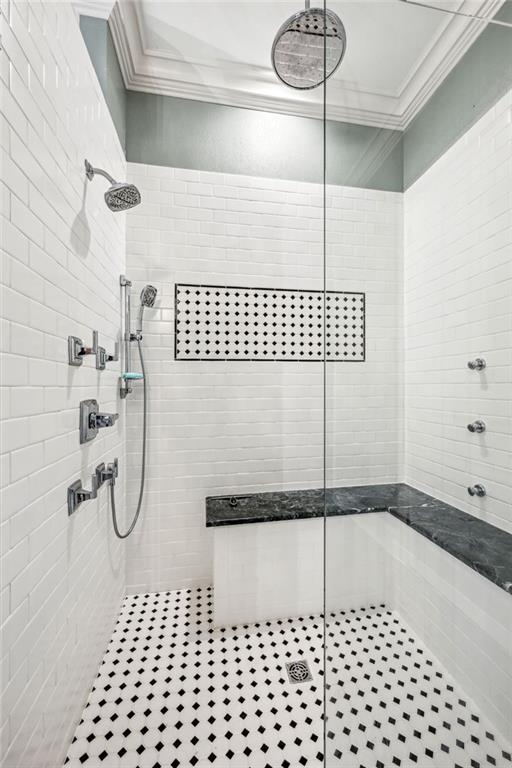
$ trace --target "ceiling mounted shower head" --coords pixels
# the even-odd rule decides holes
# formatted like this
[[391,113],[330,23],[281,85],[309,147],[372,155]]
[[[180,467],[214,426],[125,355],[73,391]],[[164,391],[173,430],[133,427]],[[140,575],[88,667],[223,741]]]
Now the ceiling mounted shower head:
[[291,16],[279,29],[272,45],[272,65],[279,79],[288,86],[300,90],[309,90],[319,86],[337,70],[344,56],[346,49],[346,33],[340,18],[331,10],[319,8],[309,9],[309,2],[306,2],[306,9]]
[[118,182],[109,174],[101,169],[95,168],[85,159],[85,164],[86,176],[91,181],[96,174],[103,176],[109,181],[111,185],[104,195],[105,202],[110,210],[115,212],[127,210],[137,205],[141,202],[141,196],[139,191],[135,185],[125,182]]

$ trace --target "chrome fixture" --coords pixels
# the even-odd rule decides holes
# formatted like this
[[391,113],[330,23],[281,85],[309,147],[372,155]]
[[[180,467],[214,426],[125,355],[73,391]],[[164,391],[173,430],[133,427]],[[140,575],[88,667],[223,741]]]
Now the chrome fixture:
[[131,335],[130,331],[131,327],[131,299],[130,290],[132,283],[123,275],[120,276],[121,296],[121,305],[124,309],[124,319],[123,317],[124,326],[122,336],[124,344],[124,350],[123,369],[125,373],[121,376],[120,383],[120,395],[123,399],[133,391],[128,382],[126,375],[131,372],[131,351],[130,347]]
[[295,89],[304,90],[314,89],[319,86],[337,70],[344,56],[346,49],[346,33],[340,18],[331,10],[316,7],[311,10],[309,0],[306,0],[305,9],[288,18],[279,29],[273,42],[271,54],[272,64],[277,77],[285,84]]
[[93,179],[95,175],[100,175],[107,179],[111,185],[104,195],[105,201],[109,209],[114,212],[127,210],[141,203],[141,196],[139,191],[136,186],[127,182],[117,182],[112,176],[102,169],[95,168],[85,159],[85,169],[86,175],[89,180]]
[[83,489],[81,480],[77,480],[68,487],[67,493],[68,516],[72,515],[80,505],[85,501],[96,499],[98,490],[97,477],[95,473],[91,478],[91,490]]
[[309,663],[303,659],[290,662],[285,662],[285,666],[287,671],[289,682],[295,684],[308,682],[314,680],[310,670]]
[[96,473],[98,477],[98,487],[100,487],[106,482],[110,483],[115,484],[115,480],[118,475],[118,460],[116,457],[113,462],[108,464],[107,464],[106,468],[104,463],[102,463],[96,467]]
[[97,482],[97,488],[99,489],[103,485],[107,478],[105,476],[106,471],[104,462],[101,462],[95,469],[95,474]]
[[118,461],[117,456],[113,462],[107,465],[107,471],[108,479],[112,487],[115,483],[118,476]]
[[96,361],[96,370],[104,370],[107,362],[115,361],[119,361],[119,345],[117,341],[115,344],[115,350],[113,354],[108,354],[104,347],[100,346],[98,342],[98,331],[94,330],[92,343],[92,347],[85,347],[83,341],[79,337],[68,335],[68,364],[74,366],[82,366],[84,357],[88,355],[95,355]]
[[68,364],[74,366],[82,366],[84,357],[88,355],[97,355],[98,347],[98,335],[97,331],[93,331],[93,336],[92,345],[89,347],[84,346],[83,340],[78,337],[72,335],[68,336]]
[[469,369],[474,370],[480,371],[486,368],[486,362],[484,359],[480,358],[476,358],[475,360],[472,360],[467,363]]
[[108,464],[106,468],[103,462],[96,466],[94,473],[91,477],[91,490],[84,489],[80,480],[76,481],[69,486],[67,491],[68,511],[68,515],[71,515],[83,502],[97,498],[98,491],[105,482],[113,482],[113,477],[117,477],[117,457],[112,464]]
[[119,344],[116,340],[115,344],[114,353],[112,354],[108,354],[105,348],[98,345],[96,355],[96,370],[105,370],[107,362],[118,361],[119,359]]
[[151,284],[147,284],[142,290],[140,296],[140,303],[137,327],[136,332],[137,337],[142,338],[142,326],[144,307],[152,308],[154,305],[157,293],[157,289]]
[[[148,411],[146,373],[142,348],[142,329],[144,308],[154,306],[157,290],[153,285],[146,285],[140,295],[140,302],[138,327],[135,333],[131,333],[131,299],[130,294],[131,282],[122,274],[120,278],[121,294],[121,301],[124,308],[124,326],[123,330],[124,348],[123,372],[121,376],[120,387],[120,398],[126,398],[128,394],[132,392],[131,381],[138,379],[142,379],[143,405],[142,448],[141,471],[138,500],[134,516],[126,532],[121,533],[118,526],[114,487],[118,471],[117,459],[106,468],[111,474],[109,483],[110,491],[113,527],[117,537],[123,539],[129,536],[137,523],[140,513],[144,496],[146,465],[147,421],[147,409]],[[140,361],[141,373],[131,371],[130,343],[136,341]]]
[[107,362],[115,361],[119,361],[119,345],[116,341],[114,354],[108,354],[104,347],[99,346],[97,351],[96,358],[96,366],[97,370],[105,370]]
[[80,401],[80,417],[79,421],[80,441],[80,445],[92,440],[96,437],[100,428],[112,427],[119,417],[117,413],[112,414],[99,412],[98,402],[94,399]]
[[475,420],[475,421],[467,425],[467,429],[472,433],[481,433],[485,432],[486,428],[486,423],[481,420]]
[[457,10],[435,6],[415,0],[400,0],[400,1],[410,5],[412,5],[463,17],[476,21],[488,23],[505,27],[512,28],[512,22],[503,21]]
[[475,485],[467,488],[467,490],[470,496],[484,497],[486,495],[486,491],[485,487],[481,484],[475,484]]
[[104,413],[97,413],[96,415],[92,414],[91,416],[95,421],[96,427],[99,428],[112,427],[117,420],[120,414],[116,413],[112,414]]
[[142,363],[140,342],[142,338],[143,317],[144,307],[153,307],[157,296],[157,289],[151,284],[145,285],[141,292],[137,326],[135,333],[131,333],[131,303],[130,288],[132,284],[123,274],[120,278],[120,284],[122,292],[121,301],[124,308],[124,327],[123,331],[124,347],[124,371],[121,376],[120,383],[120,395],[123,399],[133,392],[131,381],[143,379],[143,374],[131,370],[131,352],[130,343],[136,341],[139,346],[139,356],[141,359],[141,368]]

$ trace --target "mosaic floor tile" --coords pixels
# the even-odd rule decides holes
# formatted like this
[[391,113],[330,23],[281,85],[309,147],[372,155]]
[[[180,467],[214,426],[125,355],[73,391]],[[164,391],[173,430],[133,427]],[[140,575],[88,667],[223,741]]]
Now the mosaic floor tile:
[[[66,760],[67,768],[177,768],[181,766],[248,768],[297,768],[324,765],[323,722],[323,619],[318,616],[284,619],[233,628],[212,629],[212,588],[127,596]],[[381,607],[331,614],[327,628],[327,699],[326,762],[329,768],[412,768],[479,768],[512,766],[510,753],[471,703],[396,614]],[[312,680],[290,682],[285,664],[297,661],[307,661]]]

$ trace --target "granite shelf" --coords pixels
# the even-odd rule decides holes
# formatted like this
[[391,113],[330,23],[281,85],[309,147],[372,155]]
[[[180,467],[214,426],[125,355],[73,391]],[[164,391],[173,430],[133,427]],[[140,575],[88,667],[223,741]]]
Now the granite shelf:
[[206,497],[206,526],[211,527],[324,517],[324,510],[327,517],[382,512],[389,513],[507,592],[512,595],[512,535],[494,526],[403,483],[331,488],[326,490],[318,489],[257,493],[241,495]]

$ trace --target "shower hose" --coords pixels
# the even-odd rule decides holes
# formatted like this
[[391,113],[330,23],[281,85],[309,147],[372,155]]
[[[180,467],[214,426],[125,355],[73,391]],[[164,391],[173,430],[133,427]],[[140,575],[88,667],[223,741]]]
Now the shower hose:
[[143,499],[144,492],[146,465],[146,443],[147,421],[147,396],[146,377],[143,357],[140,339],[137,339],[138,349],[143,379],[143,422],[142,445],[142,457],[141,476],[139,490],[139,494],[136,511],[133,519],[128,529],[125,533],[121,533],[118,526],[115,499],[114,483],[110,482],[110,489],[112,516],[113,527],[117,537],[121,539],[127,538],[134,529],[139,517]]

